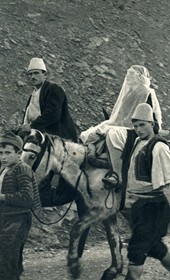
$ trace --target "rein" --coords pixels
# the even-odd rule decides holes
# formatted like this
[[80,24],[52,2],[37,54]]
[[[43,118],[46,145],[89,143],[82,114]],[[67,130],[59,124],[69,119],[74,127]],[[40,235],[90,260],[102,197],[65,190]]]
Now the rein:
[[[64,215],[54,222],[47,223],[41,220],[36,214],[33,210],[31,210],[35,218],[41,223],[45,225],[52,225],[58,223],[66,216],[70,209],[73,203],[73,201],[71,201],[67,209],[64,214]],[[75,188],[75,193],[78,189],[78,187],[81,177],[81,176],[83,172],[81,171],[78,177]]]
[[[113,170],[112,176],[115,177],[115,180],[116,178],[117,182],[116,186],[108,186],[104,185],[105,189],[108,190],[108,193],[105,199],[105,205],[106,209],[112,209],[114,205],[114,191],[116,191],[119,187],[119,178],[118,174],[114,171]],[[108,205],[108,201],[110,194],[112,198],[112,205],[110,208]],[[107,174],[108,175],[110,172]]]
[[35,172],[39,165],[45,153],[47,144],[47,138],[45,138],[45,142],[40,146],[41,150],[41,151],[37,157],[37,158],[32,167],[32,170]]

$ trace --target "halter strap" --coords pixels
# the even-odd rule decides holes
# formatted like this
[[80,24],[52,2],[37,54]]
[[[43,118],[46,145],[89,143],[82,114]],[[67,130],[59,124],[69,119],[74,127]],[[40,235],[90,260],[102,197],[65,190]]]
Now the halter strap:
[[47,140],[48,140],[46,136],[45,139],[44,143],[41,145],[41,152],[39,153],[37,153],[37,158],[34,163],[32,167],[32,170],[35,172],[39,165],[45,153],[47,144],[48,143]]

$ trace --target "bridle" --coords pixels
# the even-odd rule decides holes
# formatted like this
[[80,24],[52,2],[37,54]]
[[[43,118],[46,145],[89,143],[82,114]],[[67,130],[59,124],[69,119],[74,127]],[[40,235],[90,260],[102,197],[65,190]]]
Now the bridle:
[[[41,143],[38,144],[37,141],[33,141],[28,139],[28,142],[26,141],[24,146],[23,149],[24,152],[30,152],[36,155],[37,157],[37,158],[33,165],[32,170],[35,172],[39,165],[41,161],[46,150],[48,150],[48,157],[46,165],[46,171],[48,166],[50,155],[51,148],[52,146],[54,150],[54,146],[53,142],[52,137],[48,135],[49,136],[46,135],[41,142]],[[58,223],[66,216],[70,209],[73,203],[73,201],[71,201],[68,207],[63,215],[57,220],[55,222],[47,223],[41,220],[33,210],[32,211],[33,214],[37,220],[41,223],[45,225],[52,225]],[[63,144],[64,152],[61,164],[61,168],[60,168],[59,172],[55,173],[58,174],[60,176],[64,167],[65,160],[68,153],[65,143],[63,139],[61,139]],[[76,194],[83,171],[82,169],[77,179],[75,187],[75,194]],[[28,148],[28,145],[25,144],[30,143],[34,146],[34,150],[32,146],[32,148]],[[39,154],[41,154],[41,157],[38,157]],[[42,151],[43,148],[43,153]]]
[[[33,145],[33,149],[24,146],[23,151],[27,152],[31,152],[35,154],[37,157],[31,169],[35,172],[39,165],[46,151],[48,151],[47,156],[47,160],[46,164],[45,171],[47,171],[52,148],[54,151],[54,145],[53,136],[49,135],[46,134],[46,135],[42,137],[42,141],[38,143],[39,142],[33,139],[35,138],[30,138],[27,143]],[[86,178],[86,186],[89,197],[93,197],[90,188],[89,179],[86,170],[87,152],[85,152],[84,158],[82,163],[80,167],[80,173],[77,179],[75,187],[75,193],[77,192],[79,184],[82,174],[84,174]],[[60,170],[55,173],[60,176],[61,176],[68,153],[68,151],[64,139],[60,138],[63,148],[63,157],[62,157]],[[114,203],[113,198],[113,194],[114,188],[109,188],[111,187],[104,186],[108,193],[105,200],[105,208],[110,209],[114,206],[109,207],[108,204],[108,200],[111,194],[112,198],[112,204],[115,204]],[[53,224],[57,223],[63,219],[67,214],[70,209],[73,202],[74,201],[71,201],[69,206],[64,214],[60,219],[55,222],[49,224]],[[117,179],[119,182],[118,176],[116,172],[114,172]],[[54,172],[51,178],[51,180],[54,175]],[[36,218],[39,220],[38,216]]]

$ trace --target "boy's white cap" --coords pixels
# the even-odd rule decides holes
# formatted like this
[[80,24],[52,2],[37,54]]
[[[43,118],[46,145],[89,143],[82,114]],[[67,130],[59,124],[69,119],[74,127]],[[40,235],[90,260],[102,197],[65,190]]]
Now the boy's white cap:
[[138,105],[137,106],[134,112],[132,118],[132,122],[135,119],[144,121],[153,122],[154,122],[153,115],[153,110],[151,106],[149,104],[145,103],[142,103]]
[[30,61],[28,68],[28,72],[31,70],[42,70],[46,72],[47,71],[46,67],[42,58],[32,58]]

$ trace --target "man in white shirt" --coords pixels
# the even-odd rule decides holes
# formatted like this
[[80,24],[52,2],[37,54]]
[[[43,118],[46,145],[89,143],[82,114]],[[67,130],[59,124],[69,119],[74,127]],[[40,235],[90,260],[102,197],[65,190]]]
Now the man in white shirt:
[[28,69],[28,75],[31,83],[34,89],[28,100],[25,111],[23,122],[19,132],[21,136],[28,132],[30,132],[31,128],[36,129],[44,133],[48,133],[53,135],[57,135],[63,138],[73,140],[75,143],[77,140],[77,135],[76,128],[69,111],[67,98],[65,93],[63,89],[58,85],[47,80],[47,70],[44,62],[42,58],[32,58],[29,64]]
[[131,154],[128,175],[125,207],[131,209],[132,227],[132,235],[129,242],[128,249],[128,256],[129,262],[128,271],[125,280],[139,280],[142,273],[143,266],[147,257],[152,257],[159,260],[164,267],[170,272],[170,250],[166,244],[161,240],[167,233],[170,217],[170,153],[169,146],[165,139],[154,135],[154,126],[153,111],[150,105],[142,103],[137,106],[132,118],[134,129],[138,136],[135,143]]

